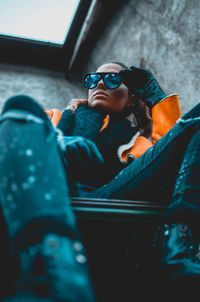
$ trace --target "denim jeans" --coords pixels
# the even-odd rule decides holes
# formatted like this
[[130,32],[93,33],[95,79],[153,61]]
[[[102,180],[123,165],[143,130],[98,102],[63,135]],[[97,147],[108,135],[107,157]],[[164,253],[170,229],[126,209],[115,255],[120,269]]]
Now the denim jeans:
[[[194,221],[198,222],[200,209],[200,179],[199,175],[200,169],[200,103],[184,115],[170,131],[140,157],[125,168],[111,181],[103,186],[90,192],[79,191],[79,196],[101,198],[110,198],[155,201],[162,204],[169,204],[169,208],[164,217],[164,221],[181,221],[190,223]],[[11,238],[20,225],[26,225],[32,218],[48,214],[50,223],[55,217],[56,224],[48,224],[48,228],[43,231],[47,233],[57,226],[57,220],[67,233],[71,227],[76,234],[76,226],[74,218],[71,212],[66,212],[66,220],[62,217],[66,207],[70,206],[68,195],[68,187],[55,143],[56,137],[54,131],[50,131],[48,136],[34,124],[29,130],[29,124],[23,128],[23,132],[10,123],[10,130],[5,125],[2,129],[2,154],[0,154],[1,166],[1,180],[2,194],[7,197],[6,202],[9,207],[9,213],[4,213],[0,218],[6,218],[10,223],[8,230]],[[20,243],[26,240],[30,245],[34,243],[32,237],[33,231],[41,232],[41,224],[32,227],[31,232],[24,234]],[[6,255],[10,247],[4,246],[7,236],[5,236],[6,230],[1,230],[1,238]],[[11,151],[9,159],[4,144],[4,138],[10,146]],[[10,136],[24,138],[16,142],[14,146]],[[16,198],[17,206],[13,202],[9,187]],[[20,201],[31,201],[32,208],[29,203],[19,206]],[[37,191],[33,188],[37,182]],[[60,196],[56,195],[55,191],[60,192]],[[36,176],[35,172],[36,165],[38,172]],[[9,180],[11,186],[6,186]],[[3,166],[6,175],[3,175]],[[3,155],[7,160],[5,164]],[[13,182],[13,178],[19,182]],[[18,222],[16,217],[18,211]],[[29,187],[31,191],[27,192]],[[7,268],[5,264],[5,272]]]
[[[200,176],[199,178],[200,166],[200,103],[179,119],[174,127],[160,139],[149,149],[144,154],[118,173],[115,178],[103,186],[90,192],[82,190],[78,190],[78,196],[87,197],[125,199],[136,200],[153,201],[159,204],[168,204],[169,208],[164,217],[164,220],[180,220],[185,219],[191,220],[191,214],[198,220],[200,208]],[[32,139],[31,144],[41,146],[43,143],[46,149],[46,143]],[[66,190],[68,191],[67,187],[71,185],[71,181],[68,177],[69,183],[66,182]],[[43,156],[42,160],[45,161],[46,156],[46,152],[39,155]],[[51,175],[53,171],[50,170],[47,174]],[[28,141],[30,135],[27,134]],[[11,167],[14,169],[14,165]]]

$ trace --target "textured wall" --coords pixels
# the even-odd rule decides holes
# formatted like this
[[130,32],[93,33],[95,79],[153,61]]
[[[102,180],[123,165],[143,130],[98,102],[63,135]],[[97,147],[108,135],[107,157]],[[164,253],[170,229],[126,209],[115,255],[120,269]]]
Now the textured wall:
[[83,93],[82,89],[78,86],[66,80],[63,74],[56,72],[33,68],[26,67],[22,66],[18,66],[6,64],[0,64],[0,111],[1,111],[3,104],[10,96],[18,94],[26,94],[32,97],[38,101],[45,109],[56,108],[63,110],[65,106],[72,98],[76,98],[81,97]]
[[146,67],[152,71],[167,94],[178,93],[180,97],[181,108],[183,113],[199,102],[200,98],[200,35],[200,0],[142,0],[138,1],[134,0],[125,1],[123,6],[111,21],[96,45],[87,63],[86,70],[95,70],[95,68],[105,62],[113,61],[119,61],[124,62],[128,66],[132,65],[139,66],[142,60],[146,62]]
[[[128,65],[134,65],[139,66],[141,61],[146,62],[146,68],[148,68],[154,73],[160,84],[167,94],[178,93],[180,97],[181,108],[183,113],[199,102],[200,88],[200,51],[200,0],[130,0],[124,2],[123,6],[111,20],[109,25],[104,31],[88,58],[85,71],[91,71],[95,70],[97,66],[105,62],[114,61],[121,61]],[[37,99],[46,109],[56,107],[62,110],[65,105],[70,99],[80,97],[85,97],[85,91],[81,90],[81,85],[78,86],[71,82],[65,80],[64,75],[58,73],[30,68],[4,64],[0,64],[0,110],[5,99],[14,94],[25,93]]]

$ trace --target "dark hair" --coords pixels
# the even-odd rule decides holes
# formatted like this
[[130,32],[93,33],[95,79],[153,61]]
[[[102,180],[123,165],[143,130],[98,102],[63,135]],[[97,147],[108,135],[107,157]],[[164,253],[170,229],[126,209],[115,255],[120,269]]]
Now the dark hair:
[[[136,101],[133,107],[133,112],[135,115],[138,123],[138,127],[143,130],[143,131],[142,135],[148,138],[149,137],[152,135],[153,121],[151,115],[151,113],[149,108],[145,103],[145,102],[140,99],[140,98],[136,96]],[[121,66],[125,69],[129,68],[124,64],[120,62],[110,62]],[[129,89],[130,94],[132,94],[130,91]]]
[[124,63],[118,62],[111,62],[112,64],[116,64],[121,66],[125,69],[129,69],[128,68]]

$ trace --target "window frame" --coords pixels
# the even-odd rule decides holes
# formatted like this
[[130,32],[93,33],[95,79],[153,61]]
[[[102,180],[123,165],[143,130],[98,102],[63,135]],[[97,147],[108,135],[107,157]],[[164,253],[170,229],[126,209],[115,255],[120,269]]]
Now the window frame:
[[81,0],[78,6],[73,19],[69,30],[66,37],[64,44],[62,45],[23,38],[14,37],[5,35],[0,35],[0,62],[7,63],[11,63],[23,65],[28,65],[36,67],[46,68],[50,69],[63,71],[67,69],[67,65],[70,61],[77,40],[86,17],[91,4],[93,0]]

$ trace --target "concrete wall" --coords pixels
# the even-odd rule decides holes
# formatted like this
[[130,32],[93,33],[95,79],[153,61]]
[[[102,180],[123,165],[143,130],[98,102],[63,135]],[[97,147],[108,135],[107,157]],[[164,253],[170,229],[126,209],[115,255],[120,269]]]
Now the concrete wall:
[[[167,94],[178,93],[180,97],[181,108],[183,113],[192,108],[195,104],[199,102],[200,88],[200,19],[200,0],[194,0],[125,0],[123,5],[105,29],[88,58],[84,71],[93,71],[98,66],[105,62],[114,61],[121,61],[128,65],[140,66],[141,62],[146,64],[146,68],[150,69],[154,73],[160,84]],[[19,66],[4,64],[0,64],[0,111],[4,101],[10,96],[14,94],[24,93],[33,97],[47,109],[55,107],[61,110],[70,99],[80,97],[85,97],[86,93],[81,87],[65,79],[63,74],[54,72]]]
[[141,62],[146,63],[146,67],[152,71],[167,94],[175,93],[179,93],[182,112],[184,113],[200,101],[200,96],[200,0],[130,0],[124,2],[124,4],[112,20],[97,43],[91,55],[88,60],[85,70],[90,71],[94,70],[104,62],[115,61],[123,62],[129,66],[133,65],[140,66]]
[[40,103],[45,109],[56,108],[62,111],[66,105],[71,99],[76,98],[80,98],[83,94],[82,89],[77,85],[70,82],[66,80],[64,74],[53,71],[50,71],[36,68],[32,68],[23,66],[19,66],[0,63],[0,112],[6,99],[13,95],[20,94],[26,94],[32,97]]

